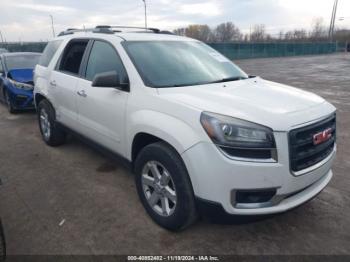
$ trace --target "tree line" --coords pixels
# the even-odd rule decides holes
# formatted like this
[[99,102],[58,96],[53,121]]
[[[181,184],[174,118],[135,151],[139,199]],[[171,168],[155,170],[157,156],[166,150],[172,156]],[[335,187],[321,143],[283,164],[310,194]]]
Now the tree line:
[[[322,18],[315,18],[312,23],[311,29],[302,29],[304,28],[285,31],[281,30],[278,34],[268,34],[265,24],[257,24],[251,27],[250,31],[248,33],[244,33],[232,22],[228,22],[222,23],[213,28],[207,25],[195,24],[176,29],[172,32],[178,35],[190,37],[206,42],[218,43],[221,42],[310,42],[329,41],[328,33],[328,29]],[[336,41],[343,42],[350,41],[350,30],[346,29],[341,29],[337,28],[335,32],[333,40]]]

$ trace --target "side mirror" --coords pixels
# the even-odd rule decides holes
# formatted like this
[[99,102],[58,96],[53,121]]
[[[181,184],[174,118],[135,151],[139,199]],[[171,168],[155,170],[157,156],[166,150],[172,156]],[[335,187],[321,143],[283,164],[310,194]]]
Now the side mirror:
[[92,86],[94,87],[109,88],[114,88],[121,89],[123,90],[130,85],[123,83],[121,83],[120,80],[119,76],[116,71],[110,71],[108,72],[107,72],[96,74],[92,82]]

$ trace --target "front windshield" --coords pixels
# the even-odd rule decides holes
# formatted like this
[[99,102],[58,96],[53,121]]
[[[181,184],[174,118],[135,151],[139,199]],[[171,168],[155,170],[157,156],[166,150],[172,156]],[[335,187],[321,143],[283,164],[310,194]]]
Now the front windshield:
[[34,69],[34,68],[38,63],[40,56],[39,54],[35,54],[31,55],[16,55],[6,56],[5,59],[6,66],[9,71],[15,69]]
[[229,81],[249,78],[246,74],[232,62],[210,47],[201,42],[193,41],[124,41],[123,45],[141,76],[146,86],[159,88],[166,87],[187,86]]

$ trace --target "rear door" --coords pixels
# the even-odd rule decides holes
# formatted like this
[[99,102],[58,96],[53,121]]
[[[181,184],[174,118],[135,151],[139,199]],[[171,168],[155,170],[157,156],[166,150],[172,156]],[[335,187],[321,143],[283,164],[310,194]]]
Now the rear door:
[[54,103],[56,111],[56,117],[58,121],[71,128],[76,130],[78,127],[77,122],[78,118],[77,113],[77,87],[79,78],[81,75],[81,66],[83,58],[89,42],[89,39],[74,39],[69,42],[66,47],[61,58],[59,60],[55,69],[50,76],[50,91],[55,100]]
[[[33,72],[34,73],[33,77],[35,88],[34,93],[41,93],[49,98],[52,103],[54,103],[54,97],[50,97],[50,90],[48,87],[49,85],[51,72],[55,69],[59,54],[64,50],[64,46],[61,47],[63,40],[53,40],[48,43],[43,52],[40,58],[39,62],[36,66]],[[59,53],[56,55],[57,52]]]
[[94,40],[91,46],[91,50],[86,62],[86,69],[84,73],[84,78],[79,80],[77,91],[78,95],[77,104],[79,113],[78,118],[80,125],[79,133],[81,133],[116,153],[123,154],[124,140],[125,120],[126,106],[129,95],[129,90],[124,91],[113,88],[92,87],[92,82],[96,74],[105,72],[116,71],[122,83],[128,83],[129,79],[122,61],[117,51],[111,43],[101,40]]

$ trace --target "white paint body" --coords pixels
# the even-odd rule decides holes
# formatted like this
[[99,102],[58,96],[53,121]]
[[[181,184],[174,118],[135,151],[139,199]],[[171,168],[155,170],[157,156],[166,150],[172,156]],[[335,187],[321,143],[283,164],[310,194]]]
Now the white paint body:
[[[303,126],[326,117],[335,112],[335,108],[319,96],[291,87],[256,78],[238,81],[189,87],[163,88],[156,89],[145,86],[135,67],[121,44],[122,41],[135,40],[150,41],[154,40],[179,41],[196,41],[191,39],[169,35],[122,33],[113,35],[88,33],[79,33],[62,37],[63,42],[51,61],[48,67],[37,66],[35,70],[35,93],[45,96],[52,104],[56,111],[57,121],[131,161],[133,138],[140,133],[148,133],[161,139],[173,146],[182,157],[188,171],[196,197],[220,203],[227,213],[248,215],[277,213],[285,211],[299,205],[317,195],[328,183],[332,176],[331,168],[336,149],[322,166],[298,177],[291,173],[289,165],[288,132],[297,127]],[[242,119],[273,128],[278,152],[278,163],[266,163],[250,161],[238,161],[225,156],[213,143],[204,130],[200,122],[200,116],[203,111],[216,113]],[[54,69],[67,43],[74,38],[87,38],[102,39],[112,44],[118,52],[128,73],[130,84],[130,93],[111,88],[93,88],[90,81],[67,75]],[[271,207],[243,209],[235,208],[231,202],[231,190],[236,189],[253,189],[278,188],[277,194],[287,194],[306,188],[307,189]],[[87,98],[76,95],[79,90],[85,90]],[[56,86],[50,85],[54,80]]]

